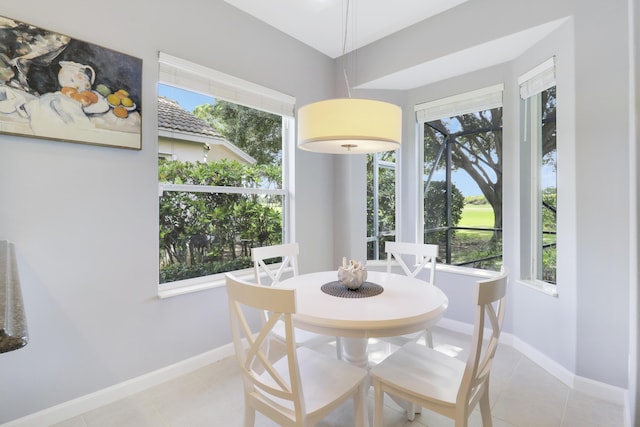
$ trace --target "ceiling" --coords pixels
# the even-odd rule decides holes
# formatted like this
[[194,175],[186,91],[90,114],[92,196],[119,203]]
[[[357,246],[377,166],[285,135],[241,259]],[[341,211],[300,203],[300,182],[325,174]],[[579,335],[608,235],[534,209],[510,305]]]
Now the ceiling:
[[362,84],[357,88],[407,90],[496,65],[513,60],[560,26],[567,19],[561,19],[537,26],[503,37],[443,56]]
[[[223,0],[227,3],[268,24],[332,58],[336,58],[355,49],[366,45],[461,4],[469,0],[402,0],[401,8],[396,1],[378,0]],[[561,20],[535,27],[441,57],[360,85],[357,88],[407,90],[512,60],[561,25]]]
[[[402,7],[398,7],[398,3],[386,0],[244,0],[225,0],[226,2],[310,46],[332,58],[336,58],[354,49],[368,44],[469,0],[402,0]],[[345,43],[345,27],[347,27],[347,42]]]

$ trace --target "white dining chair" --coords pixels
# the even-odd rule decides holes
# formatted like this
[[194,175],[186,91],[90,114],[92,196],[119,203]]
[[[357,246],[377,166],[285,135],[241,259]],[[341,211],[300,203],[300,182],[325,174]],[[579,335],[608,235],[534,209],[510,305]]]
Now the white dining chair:
[[[470,350],[466,362],[450,357],[435,350],[415,343],[408,343],[370,370],[370,374],[374,390],[374,427],[382,427],[384,393],[409,402],[408,408],[413,405],[426,408],[453,419],[456,427],[466,427],[472,410],[479,403],[483,426],[492,427],[489,394],[489,381],[492,363],[494,358],[505,315],[505,301],[508,272],[504,267],[495,277],[477,282],[475,286],[475,301],[476,309],[474,329]],[[413,420],[415,413],[407,413],[408,419]],[[485,341],[485,335],[489,330],[491,335]]]
[[[251,255],[254,266],[254,271],[256,283],[261,284],[266,284],[273,286],[279,283],[282,278],[285,271],[290,271],[293,276],[298,276],[298,263],[299,247],[298,243],[288,243],[276,245],[251,248]],[[267,263],[267,260],[274,259],[274,257],[282,261],[279,263]],[[266,276],[268,283],[263,283],[263,276]]]
[[[397,242],[389,241],[385,243],[385,251],[387,255],[387,273],[391,272],[393,266],[395,261],[401,268],[404,274],[410,277],[418,278],[419,274],[427,267],[429,270],[429,278],[427,283],[435,285],[436,264],[439,248],[437,244],[424,244],[404,242]],[[403,345],[411,341],[417,341],[424,336],[425,344],[433,349],[433,338],[430,326],[423,332],[395,337],[389,337],[384,340],[397,345]],[[406,263],[410,262],[411,267]]]
[[[287,243],[283,244],[251,248],[251,255],[254,266],[255,282],[260,285],[275,286],[280,282],[285,272],[290,272],[292,276],[298,276],[298,263],[299,247],[298,243]],[[342,346],[339,337],[330,337],[303,330],[296,330],[296,345],[303,346],[314,347],[335,340],[337,357],[338,359],[342,359]],[[271,336],[277,343],[284,344],[284,326],[280,321],[273,329]],[[267,261],[276,258],[281,259],[282,263],[268,263]],[[266,322],[269,316],[269,312],[264,312],[263,319]]]
[[[366,418],[365,391],[366,370],[343,361],[328,357],[308,348],[296,346],[295,336],[296,332],[292,325],[292,315],[296,313],[296,300],[295,289],[267,287],[246,282],[227,274],[226,283],[234,348],[241,372],[244,390],[244,427],[255,426],[256,410],[281,426],[312,426],[349,399],[353,399],[355,426],[364,427]],[[266,343],[274,327],[280,321],[284,324],[286,351],[283,357],[273,362],[265,351]],[[262,311],[269,311],[272,315],[256,334],[252,331],[247,315],[255,309]]]

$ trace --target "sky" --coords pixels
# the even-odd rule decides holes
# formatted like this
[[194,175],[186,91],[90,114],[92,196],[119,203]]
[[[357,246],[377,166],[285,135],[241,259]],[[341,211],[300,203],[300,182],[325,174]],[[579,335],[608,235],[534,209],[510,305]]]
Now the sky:
[[[158,92],[159,96],[163,96],[173,100],[178,101],[181,107],[190,112],[198,105],[215,103],[215,99],[212,97],[166,85],[158,84]],[[476,183],[465,173],[455,170],[453,178],[455,183],[465,196],[478,195],[482,194]],[[438,179],[435,175],[433,179]]]
[[192,112],[196,106],[209,103],[214,104],[215,102],[214,98],[194,92],[181,89],[166,85],[160,84],[158,86],[158,95],[177,101],[181,107],[190,112]]
[[[463,196],[473,196],[482,195],[482,193],[476,182],[464,171],[460,170],[452,171],[452,181],[457,188],[462,192]],[[446,179],[444,171],[436,171],[433,176],[432,181],[443,181]],[[425,180],[427,177],[425,174]]]

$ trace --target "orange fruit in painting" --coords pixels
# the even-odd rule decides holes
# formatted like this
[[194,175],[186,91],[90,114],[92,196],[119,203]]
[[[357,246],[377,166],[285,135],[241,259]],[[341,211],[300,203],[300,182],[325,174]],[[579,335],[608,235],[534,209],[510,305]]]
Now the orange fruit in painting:
[[72,97],[72,98],[80,102],[85,107],[92,104],[97,102],[98,98],[96,94],[90,91],[84,91],[76,93]]
[[82,92],[84,96],[90,103],[91,104],[97,103],[99,99],[97,94],[91,91],[84,91],[86,92]]
[[72,87],[62,87],[61,89],[61,93],[67,96],[72,97],[76,94],[78,93],[76,89]]
[[91,102],[89,101],[85,95],[85,92],[78,92],[72,95],[72,98],[81,103],[83,107],[89,106]]
[[113,112],[117,117],[122,118],[127,118],[128,116],[128,112],[125,107],[121,106],[116,106],[113,110]]
[[129,93],[125,90],[123,89],[119,89],[119,90],[115,92],[115,95],[122,99],[129,97]]

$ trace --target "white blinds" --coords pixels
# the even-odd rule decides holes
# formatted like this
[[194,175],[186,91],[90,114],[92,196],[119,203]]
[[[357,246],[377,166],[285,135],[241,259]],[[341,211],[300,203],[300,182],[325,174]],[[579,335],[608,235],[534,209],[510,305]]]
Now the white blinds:
[[191,90],[260,110],[289,117],[294,117],[295,98],[265,87],[232,76],[170,55],[159,51],[159,82],[171,85],[184,89]]
[[552,87],[556,84],[555,77],[555,57],[553,57],[526,73],[519,77],[518,82],[520,89],[520,96],[522,99],[526,99],[543,91]]
[[422,123],[469,113],[485,110],[502,106],[502,97],[504,86],[503,84],[496,85],[457,95],[425,103],[419,104],[415,106],[416,117],[418,121]]

